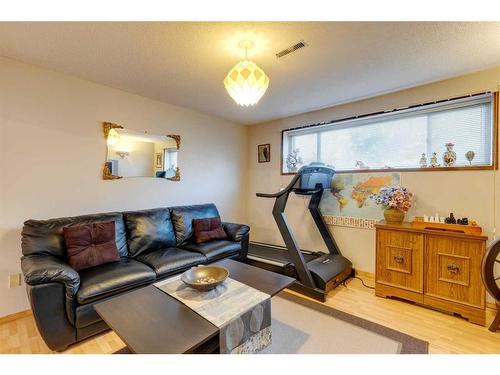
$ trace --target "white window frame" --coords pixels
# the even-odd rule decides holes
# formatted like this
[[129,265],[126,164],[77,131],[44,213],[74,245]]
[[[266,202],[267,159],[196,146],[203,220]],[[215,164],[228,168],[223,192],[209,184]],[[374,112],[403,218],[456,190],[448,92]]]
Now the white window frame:
[[282,159],[280,169],[282,175],[292,175],[296,173],[286,171],[286,156],[293,151],[294,147],[293,142],[289,142],[288,139],[295,134],[307,134],[316,133],[318,137],[316,144],[317,146],[317,155],[321,155],[321,144],[320,139],[322,130],[338,129],[371,124],[375,123],[381,120],[391,120],[408,117],[417,114],[423,114],[431,112],[435,112],[489,102],[491,103],[491,142],[490,147],[491,157],[491,161],[490,165],[456,166],[431,168],[417,168],[419,167],[380,169],[362,169],[340,170],[336,173],[351,173],[397,171],[432,171],[455,170],[488,170],[497,169],[498,131],[498,92],[484,92],[486,93],[475,94],[464,97],[454,98],[428,103],[416,105],[409,107],[396,109],[388,111],[356,116],[344,119],[282,130],[281,139],[281,151]]

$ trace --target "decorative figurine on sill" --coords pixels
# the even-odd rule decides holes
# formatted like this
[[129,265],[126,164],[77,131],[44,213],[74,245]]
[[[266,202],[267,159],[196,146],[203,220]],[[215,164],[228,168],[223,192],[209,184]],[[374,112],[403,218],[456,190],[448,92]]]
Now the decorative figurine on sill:
[[444,165],[448,167],[451,166],[455,165],[456,161],[456,155],[455,151],[453,151],[454,144],[450,142],[445,144],[447,150],[443,155],[443,159]]
[[424,153],[422,153],[419,163],[420,164],[420,168],[427,168],[427,163],[426,154]]
[[456,218],[455,218],[453,213],[450,213],[450,220],[451,224],[456,224]]
[[461,218],[463,219],[458,219],[457,222],[457,224],[462,225],[468,225],[468,218]]
[[296,148],[286,157],[286,163],[288,170],[288,171],[293,172],[297,171],[297,166],[302,163],[302,159],[299,155],[299,150],[300,149]]
[[356,162],[355,167],[361,169],[369,169],[371,168],[362,162],[364,161],[356,160]]
[[474,151],[470,150],[465,154],[466,159],[469,161],[470,165],[472,165],[472,160],[473,160],[475,155]]
[[438,163],[437,156],[436,152],[433,152],[432,157],[431,155],[430,163],[432,168],[438,167],[441,165]]
[[453,213],[450,213],[450,216],[445,219],[445,223],[450,224],[456,224],[456,218],[455,218]]

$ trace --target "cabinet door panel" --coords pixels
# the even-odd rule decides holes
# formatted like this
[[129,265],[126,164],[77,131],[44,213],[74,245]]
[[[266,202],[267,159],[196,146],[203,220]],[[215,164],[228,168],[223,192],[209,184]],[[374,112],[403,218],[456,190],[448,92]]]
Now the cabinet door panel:
[[423,234],[409,232],[382,230],[377,230],[377,252],[376,281],[386,285],[395,286],[415,292],[423,292],[423,254],[424,238]]
[[480,274],[481,261],[484,251],[484,242],[479,240],[461,239],[456,239],[444,236],[438,236],[428,235],[426,247],[426,265],[427,275],[425,293],[432,296],[455,302],[463,303],[469,305],[483,308],[485,303],[485,293]]

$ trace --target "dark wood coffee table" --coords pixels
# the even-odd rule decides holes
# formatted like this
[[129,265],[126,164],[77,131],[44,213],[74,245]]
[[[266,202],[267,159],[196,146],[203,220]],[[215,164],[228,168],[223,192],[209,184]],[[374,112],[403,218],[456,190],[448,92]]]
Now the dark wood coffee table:
[[[218,344],[218,328],[182,303],[152,285],[150,285],[99,303],[95,305],[96,311],[107,324],[126,344],[130,352],[144,354],[154,353],[161,354],[201,353],[217,351]],[[229,270],[231,278],[273,296],[292,284],[295,279],[232,260],[224,260],[212,264],[225,267]]]

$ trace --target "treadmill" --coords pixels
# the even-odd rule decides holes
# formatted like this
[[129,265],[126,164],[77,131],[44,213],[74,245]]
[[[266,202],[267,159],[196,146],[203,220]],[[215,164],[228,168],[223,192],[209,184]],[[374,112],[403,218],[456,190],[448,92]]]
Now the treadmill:
[[[322,163],[313,163],[300,169],[286,188],[274,194],[256,193],[258,197],[276,199],[272,212],[286,246],[279,246],[256,242],[250,242],[247,258],[248,263],[268,270],[280,273],[296,278],[296,282],[290,287],[295,291],[324,302],[328,292],[354,274],[351,262],[341,254],[340,249],[331,235],[323,219],[319,207],[324,189],[329,189],[335,172],[333,168]],[[329,253],[309,251],[300,249],[284,212],[288,198],[292,192],[298,195],[311,196],[308,208],[329,252]]]

